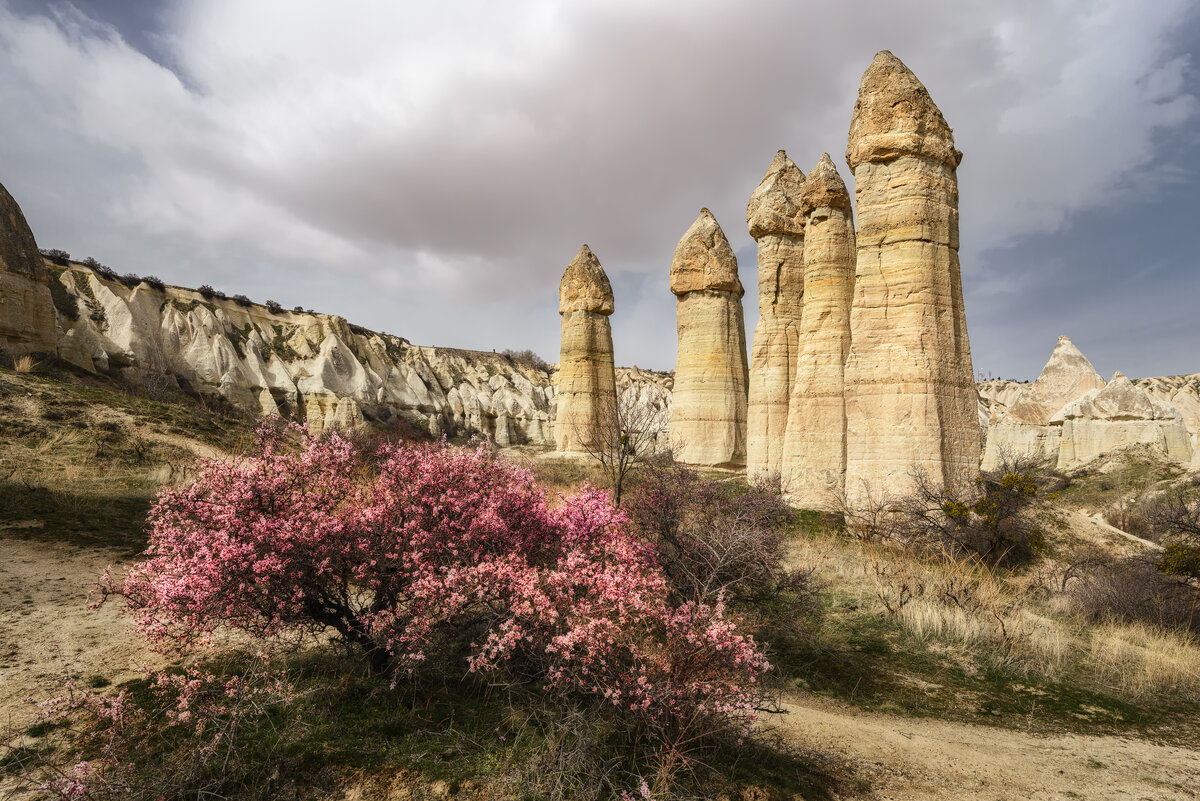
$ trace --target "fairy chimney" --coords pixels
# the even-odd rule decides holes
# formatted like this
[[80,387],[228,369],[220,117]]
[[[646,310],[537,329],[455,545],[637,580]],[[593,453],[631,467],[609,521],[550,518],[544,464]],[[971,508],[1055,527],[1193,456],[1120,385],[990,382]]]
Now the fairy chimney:
[[759,314],[750,354],[747,422],[747,472],[751,477],[776,475],[780,472],[789,408],[789,399],[795,379],[804,286],[804,217],[799,208],[801,191],[805,177],[783,150],[779,150],[759,185],[750,196],[747,211],[748,231],[757,242],[759,303]]
[[913,469],[922,470],[937,484],[955,484],[978,471],[980,451],[977,404],[960,279],[957,168],[961,158],[944,117],[916,76],[890,52],[881,50],[863,76],[850,128],[846,159],[854,174],[857,208],[857,251],[855,289],[851,312],[852,341],[845,369],[847,429],[846,501],[855,508],[869,499],[908,493]]
[[616,386],[611,328],[608,317],[614,311],[614,299],[609,281],[601,265],[585,243],[565,270],[560,283],[561,346],[556,394],[557,409],[554,429],[556,449],[562,452],[585,452],[596,443],[602,425],[615,424]]
[[731,468],[745,466],[748,371],[742,305],[743,288],[739,280],[736,258],[724,234],[714,217],[706,207],[679,241],[670,269],[670,289],[677,297],[677,322],[678,350],[669,433],[679,461],[688,464]]
[[829,510],[836,507],[837,499],[845,484],[847,429],[845,411],[843,369],[851,343],[850,317],[855,277],[855,237],[849,192],[827,152],[812,170],[801,192],[800,203],[806,226],[804,257],[804,312],[799,331],[799,350],[783,448],[781,485],[789,502],[803,508]]

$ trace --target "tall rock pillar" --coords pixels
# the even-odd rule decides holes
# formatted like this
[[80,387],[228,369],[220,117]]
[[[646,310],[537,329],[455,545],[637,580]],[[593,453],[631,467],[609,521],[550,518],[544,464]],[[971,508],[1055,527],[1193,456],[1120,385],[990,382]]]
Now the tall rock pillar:
[[764,177],[749,199],[746,217],[750,234],[758,243],[759,316],[750,353],[747,431],[747,472],[750,477],[778,474],[781,470],[784,436],[789,414],[789,398],[795,379],[795,367],[798,354],[804,278],[804,219],[799,207],[799,196],[805,177],[784,151],[779,150]]
[[852,342],[845,370],[847,426],[846,498],[853,507],[866,504],[868,487],[873,499],[906,493],[911,485],[910,470],[920,467],[936,483],[955,483],[978,472],[980,451],[977,404],[960,279],[957,167],[961,159],[946,121],[917,77],[890,52],[881,50],[863,76],[850,128],[846,157],[855,177],[858,222],[856,280],[851,316]]
[[804,260],[804,312],[799,331],[800,344],[783,448],[781,485],[788,501],[802,508],[833,510],[845,485],[847,424],[845,411],[843,369],[851,344],[850,318],[855,279],[855,235],[850,199],[845,185],[827,152],[812,170],[801,191],[800,207],[806,221]]
[[609,281],[601,265],[585,243],[565,270],[560,283],[561,344],[556,396],[557,409],[554,430],[556,449],[563,452],[585,452],[595,439],[598,426],[615,424],[616,386],[611,328],[608,317],[614,311],[614,299]]
[[670,289],[677,297],[678,353],[673,392],[670,437],[679,461],[692,465],[740,467],[746,464],[746,440],[748,371],[742,305],[743,288],[739,280],[736,258],[720,226],[707,208],[703,210],[678,243],[671,266]]

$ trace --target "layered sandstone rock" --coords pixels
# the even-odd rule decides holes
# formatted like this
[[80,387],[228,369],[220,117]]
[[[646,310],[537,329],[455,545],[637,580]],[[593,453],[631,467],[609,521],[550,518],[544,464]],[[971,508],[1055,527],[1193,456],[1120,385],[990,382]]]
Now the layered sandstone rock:
[[1082,466],[1102,455],[1137,444],[1150,446],[1171,461],[1184,465],[1190,464],[1193,456],[1191,440],[1180,413],[1173,405],[1153,399],[1118,371],[1105,387],[1092,390],[1060,411],[1062,431],[1057,467],[1065,470]]
[[795,381],[795,367],[799,352],[799,334],[804,286],[804,216],[800,209],[800,192],[806,178],[781,149],[750,198],[747,209],[747,221],[750,233],[758,245],[759,314],[750,355],[747,424],[747,470],[750,477],[780,474],[790,395]]
[[557,411],[554,432],[556,450],[564,452],[587,452],[601,434],[601,426],[618,424],[615,414],[617,397],[611,330],[608,318],[614,311],[614,301],[610,283],[599,261],[585,243],[567,267],[560,282],[559,311],[561,317],[561,347],[557,386]]
[[788,501],[803,508],[833,510],[845,485],[847,427],[845,412],[843,370],[851,342],[850,315],[854,290],[856,247],[850,200],[846,187],[828,154],[824,155],[810,173],[801,193],[801,206],[806,222],[803,317],[800,328],[800,344],[783,453],[781,483]]
[[198,394],[220,396],[239,408],[255,414],[281,414],[310,423],[315,430],[350,427],[365,421],[388,426],[401,418],[434,434],[479,432],[502,444],[552,444],[554,391],[550,372],[495,353],[415,346],[400,337],[360,329],[338,316],[270,310],[258,304],[242,305],[171,285],[160,291],[144,283],[131,288],[73,263],[58,279],[64,293],[74,297],[80,309],[76,321],[61,319],[60,355],[85,369],[115,374],[133,382],[167,383]]
[[845,370],[847,423],[847,496],[854,507],[868,503],[867,490],[876,498],[906,493],[911,485],[910,470],[922,468],[935,483],[959,482],[978,470],[980,452],[977,395],[975,391],[960,279],[957,168],[961,158],[948,125],[921,82],[892,53],[881,51],[863,75],[850,129],[846,158],[855,176],[858,224],[855,292],[851,315],[853,339]]
[[669,432],[679,460],[687,464],[728,467],[745,466],[748,370],[741,298],[745,293],[738,277],[737,260],[721,228],[708,209],[704,209],[676,246],[670,272],[670,289],[677,297],[678,352]]
[[639,441],[646,443],[655,454],[670,450],[669,433],[669,423],[672,404],[673,374],[640,369],[634,366],[627,368],[616,368],[618,403],[624,417],[621,424],[639,435]]
[[11,353],[40,352],[54,352],[57,340],[55,311],[49,284],[49,277],[32,232],[18,204],[4,187],[0,184],[0,347]]
[[1152,399],[1170,404],[1180,412],[1184,424],[1190,435],[1193,454],[1191,469],[1200,470],[1200,373],[1195,374],[1149,378],[1134,380],[1135,385],[1145,391]]
[[984,470],[995,470],[1008,460],[1025,458],[1057,460],[1062,432],[1062,418],[1056,415],[1067,405],[1091,391],[1102,389],[1106,384],[1083,353],[1065,336],[1060,336],[1057,344],[1037,380],[1012,401],[1005,412],[989,426],[982,464]]

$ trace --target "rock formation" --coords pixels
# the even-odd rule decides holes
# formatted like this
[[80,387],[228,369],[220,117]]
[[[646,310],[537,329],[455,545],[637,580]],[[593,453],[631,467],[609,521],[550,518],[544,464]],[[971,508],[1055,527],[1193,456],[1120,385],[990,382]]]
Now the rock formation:
[[32,232],[18,204],[4,187],[0,184],[0,347],[12,353],[39,352],[54,352],[56,345],[56,316],[49,283],[49,277]]
[[1159,451],[1167,459],[1185,466],[1191,463],[1193,454],[1190,437],[1179,411],[1172,405],[1153,399],[1118,371],[1103,389],[1093,389],[1060,411],[1062,431],[1057,466],[1064,470],[1081,466],[1102,455],[1136,444],[1144,444]]
[[764,177],[749,199],[746,216],[750,234],[758,243],[759,317],[750,354],[747,425],[747,471],[750,476],[780,474],[790,395],[794,384],[804,286],[804,217],[799,208],[799,194],[806,178],[784,151],[779,150]]
[[1026,385],[1020,395],[1012,401],[1005,412],[989,426],[982,464],[984,470],[996,470],[1008,458],[1057,459],[1062,432],[1062,418],[1056,415],[1065,406],[1093,390],[1102,389],[1106,384],[1090,362],[1066,336],[1060,336],[1057,344],[1037,380],[1031,385]]
[[171,285],[160,291],[144,283],[131,288],[73,262],[57,279],[63,292],[79,305],[77,320],[59,319],[64,330],[57,347],[60,356],[83,368],[198,394],[222,397],[236,407],[254,414],[282,414],[309,423],[315,430],[352,426],[363,421],[389,425],[401,419],[435,434],[477,432],[494,438],[500,445],[552,443],[554,390],[549,372],[495,353],[415,346],[402,338],[353,326],[340,316],[268,309],[258,304],[245,305]]
[[804,308],[800,331],[800,346],[783,451],[781,484],[788,501],[803,508],[830,510],[836,508],[837,497],[845,485],[847,427],[845,413],[843,371],[851,343],[850,315],[854,289],[856,248],[849,194],[829,155],[824,153],[801,190],[801,207],[807,221],[804,257]]
[[1190,434],[1193,454],[1192,470],[1200,470],[1200,373],[1188,375],[1149,378],[1134,380],[1135,385],[1146,392],[1151,399],[1173,405],[1180,413],[1184,424]]
[[923,469],[937,483],[955,483],[977,472],[980,452],[978,414],[960,278],[957,169],[962,153],[955,148],[951,129],[919,80],[893,54],[882,50],[864,73],[850,128],[846,159],[855,176],[858,226],[855,289],[851,315],[853,338],[845,370],[847,429],[846,499],[854,506],[865,505],[867,488],[876,499],[908,492],[911,468]]
[[587,452],[589,446],[594,444],[602,426],[619,424],[615,416],[617,396],[611,330],[608,317],[614,311],[614,299],[609,281],[601,265],[585,243],[565,270],[560,283],[559,312],[561,316],[561,346],[556,395],[557,407],[554,435],[557,450],[565,452]]
[[680,462],[696,465],[734,467],[745,466],[748,368],[741,297],[745,294],[738,277],[737,260],[720,226],[708,209],[704,209],[676,246],[670,272],[670,289],[677,297],[678,353],[669,432]]

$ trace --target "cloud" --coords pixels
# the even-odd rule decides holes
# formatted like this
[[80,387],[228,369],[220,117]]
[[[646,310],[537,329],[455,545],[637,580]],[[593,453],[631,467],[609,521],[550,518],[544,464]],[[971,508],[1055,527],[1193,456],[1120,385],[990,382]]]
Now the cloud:
[[[1077,216],[1179,178],[1169,165],[1154,170],[1157,137],[1191,124],[1197,102],[1189,90],[1190,61],[1172,36],[1190,12],[1189,3],[942,2],[847,4],[779,2],[470,2],[402,4],[380,0],[346,5],[288,0],[187,0],[161,15],[153,59],[128,43],[140,39],[66,5],[36,15],[0,8],[0,89],[9,104],[0,126],[6,181],[53,247],[79,240],[110,264],[194,283],[236,280],[252,287],[283,284],[303,302],[423,341],[489,348],[500,336],[520,335],[550,358],[557,349],[556,285],[562,269],[585,240],[631,297],[618,297],[618,360],[668,368],[674,361],[673,301],[664,276],[675,242],[704,204],[712,208],[738,251],[753,245],[743,225],[746,199],[779,146],[807,170],[826,149],[840,162],[859,77],[877,49],[891,48],[923,79],[949,120],[966,155],[961,171],[965,281],[986,297],[1012,297],[1011,273],[995,253],[1027,236],[1060,230]],[[91,204],[87,220],[64,223],[46,179]],[[308,296],[300,276],[344,275],[335,291]],[[30,118],[48,134],[10,136]]]

